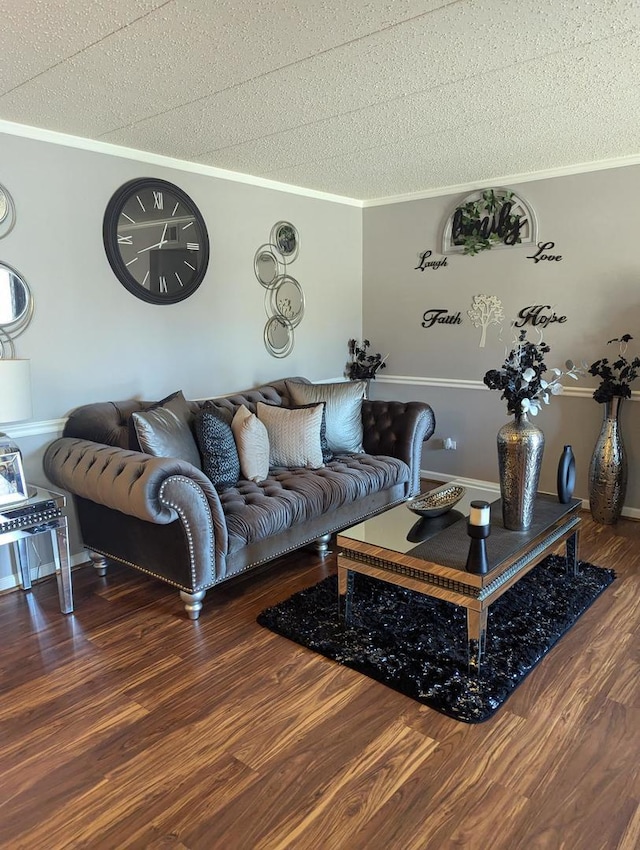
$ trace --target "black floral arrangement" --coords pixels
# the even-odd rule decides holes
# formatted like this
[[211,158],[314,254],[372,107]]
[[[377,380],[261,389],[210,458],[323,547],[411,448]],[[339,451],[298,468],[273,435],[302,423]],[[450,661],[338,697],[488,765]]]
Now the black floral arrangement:
[[364,339],[361,344],[357,339],[350,339],[348,342],[348,352],[351,359],[346,365],[345,376],[351,380],[368,380],[375,379],[376,373],[386,367],[386,360],[388,355],[383,358],[380,353],[372,354],[367,353],[371,345],[369,339]]
[[526,339],[526,330],[521,330],[514,343],[514,347],[508,355],[501,369],[486,371],[483,381],[489,389],[502,391],[501,399],[507,399],[507,411],[519,419],[525,414],[537,415],[543,404],[549,404],[551,396],[561,394],[564,388],[560,381],[562,377],[567,376],[577,381],[581,372],[571,360],[566,361],[564,370],[552,368],[553,379],[547,381],[543,376],[548,370],[544,358],[550,351],[549,345],[543,342],[534,343]]
[[615,338],[608,340],[607,344],[618,343],[619,347],[619,357],[611,364],[608,358],[603,358],[596,361],[587,369],[589,373],[601,379],[600,384],[593,393],[593,398],[599,403],[610,401],[615,396],[626,398],[631,396],[631,384],[638,376],[640,365],[640,357],[637,356],[630,360],[626,356],[628,342],[634,338],[630,335],[625,334],[619,338]]

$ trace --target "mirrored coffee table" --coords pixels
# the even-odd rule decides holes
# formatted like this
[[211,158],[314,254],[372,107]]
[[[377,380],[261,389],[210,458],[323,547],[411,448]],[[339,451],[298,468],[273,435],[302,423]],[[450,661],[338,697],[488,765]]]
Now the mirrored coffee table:
[[[538,493],[532,526],[525,532],[509,531],[503,527],[501,502],[497,491],[465,486],[461,481],[448,482],[465,487],[465,495],[449,512],[432,519],[418,517],[404,503],[338,534],[338,585],[340,614],[349,622],[354,589],[353,574],[359,573],[462,606],[466,609],[469,667],[470,673],[479,671],[486,643],[487,613],[491,604],[564,541],[567,570],[576,573],[581,501],[574,498],[564,505],[554,496]],[[483,576],[467,572],[465,567],[470,543],[466,525],[471,503],[474,499],[490,502],[491,535],[486,539],[489,568]]]

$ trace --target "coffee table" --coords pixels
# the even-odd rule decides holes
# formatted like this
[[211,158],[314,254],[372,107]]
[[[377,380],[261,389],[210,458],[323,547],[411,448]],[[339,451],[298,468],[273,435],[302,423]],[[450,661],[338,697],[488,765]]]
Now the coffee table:
[[[354,574],[359,573],[466,607],[469,672],[479,671],[486,643],[487,615],[490,605],[543,559],[561,542],[566,541],[565,557],[568,571],[576,573],[581,501],[575,498],[562,505],[554,495],[537,494],[532,526],[525,532],[509,531],[503,527],[501,502],[497,491],[467,486],[461,480],[448,483],[465,487],[466,492],[462,500],[448,513],[433,519],[422,519],[403,504],[343,531],[337,536],[339,609],[347,624],[351,616]],[[491,533],[486,542],[489,568],[486,574],[478,575],[467,572],[465,568],[470,539],[467,533],[467,518],[472,500],[484,500],[490,503]]]

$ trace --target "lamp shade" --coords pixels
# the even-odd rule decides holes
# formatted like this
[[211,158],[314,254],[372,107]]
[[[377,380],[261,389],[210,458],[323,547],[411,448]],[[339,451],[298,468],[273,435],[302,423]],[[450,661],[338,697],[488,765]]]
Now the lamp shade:
[[0,424],[14,422],[29,419],[32,415],[30,371],[30,360],[22,359],[0,359]]

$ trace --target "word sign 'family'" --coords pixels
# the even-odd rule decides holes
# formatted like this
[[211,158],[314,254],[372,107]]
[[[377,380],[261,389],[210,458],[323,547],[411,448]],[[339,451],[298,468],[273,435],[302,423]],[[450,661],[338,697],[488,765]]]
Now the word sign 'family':
[[433,308],[424,312],[423,316],[422,327],[425,328],[430,328],[437,324],[462,324],[460,312],[451,315],[447,309],[437,309]]
[[542,310],[551,310],[551,305],[534,305],[526,307],[519,311],[518,318],[514,323],[514,327],[521,328],[528,324],[537,327],[539,326],[545,328],[554,323],[566,323],[567,317],[563,315],[559,316],[554,312],[550,314],[543,314]]
[[533,255],[527,256],[528,259],[533,259],[535,264],[541,261],[561,261],[564,257],[561,255],[547,254],[543,252],[552,250],[555,246],[554,242],[551,241],[542,243],[542,242],[537,243],[538,251]]
[[425,250],[420,256],[420,261],[418,266],[416,266],[414,270],[420,270],[424,271],[426,268],[430,268],[434,270],[447,265],[447,259],[445,256],[439,260],[428,261],[428,258],[432,256],[432,250]]

